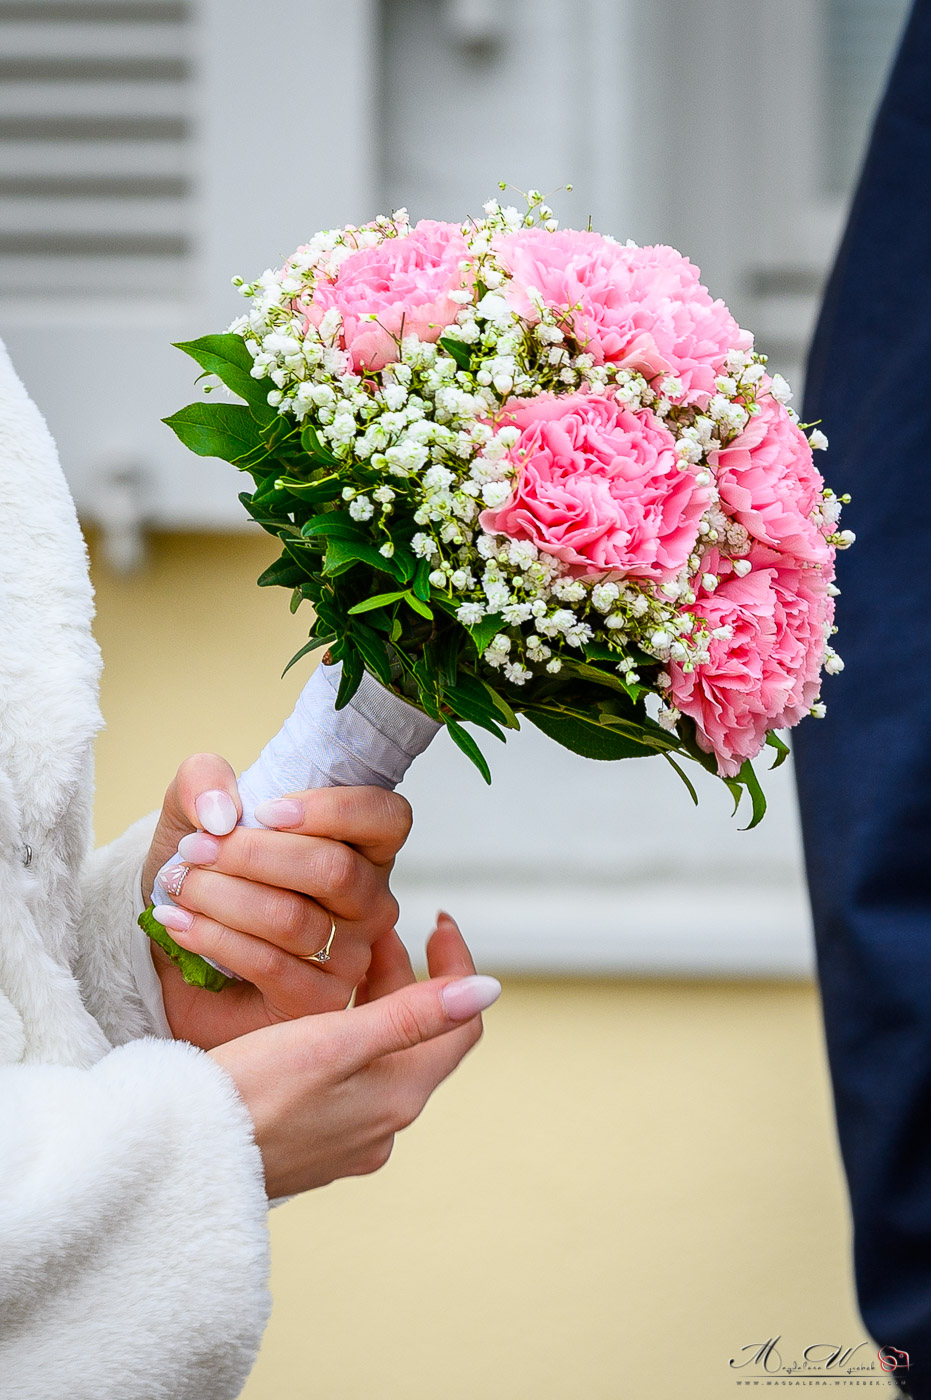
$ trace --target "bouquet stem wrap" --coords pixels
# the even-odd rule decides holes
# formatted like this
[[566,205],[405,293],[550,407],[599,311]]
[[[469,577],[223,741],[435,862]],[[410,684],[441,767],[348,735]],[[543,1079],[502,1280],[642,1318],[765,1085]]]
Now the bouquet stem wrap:
[[339,786],[374,786],[392,789],[402,780],[413,759],[427,747],[441,726],[365,673],[350,703],[338,711],[335,706],[342,666],[319,666],[303,689],[292,715],[239,780],[244,826],[259,826],[252,813],[260,802],[303,790]]
[[[249,768],[240,777],[238,785],[243,809],[241,826],[258,827],[253,811],[262,802],[309,789],[342,786],[376,786],[393,790],[400,782],[414,758],[426,749],[441,726],[366,673],[350,702],[340,710],[335,709],[342,667],[320,665],[305,686],[290,717]],[[139,923],[179,965],[187,982],[220,991],[229,979],[228,970],[182,949],[147,909]],[[162,882],[159,873],[152,893],[155,905],[174,903]],[[176,865],[182,858],[176,853],[167,866]]]

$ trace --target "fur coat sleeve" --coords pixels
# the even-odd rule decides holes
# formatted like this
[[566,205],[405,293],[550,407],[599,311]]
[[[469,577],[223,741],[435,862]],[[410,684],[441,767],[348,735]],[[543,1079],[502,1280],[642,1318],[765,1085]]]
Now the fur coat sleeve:
[[92,604],[84,547],[51,439],[0,347],[0,1375],[6,1400],[234,1400],[250,1370],[268,1314],[266,1202],[261,1161],[246,1110],[229,1078],[208,1056],[183,1043],[156,1039],[133,959],[133,908],[136,884],[151,825],[144,822],[90,860],[91,744],[100,723],[97,701],[99,656],[90,632]]

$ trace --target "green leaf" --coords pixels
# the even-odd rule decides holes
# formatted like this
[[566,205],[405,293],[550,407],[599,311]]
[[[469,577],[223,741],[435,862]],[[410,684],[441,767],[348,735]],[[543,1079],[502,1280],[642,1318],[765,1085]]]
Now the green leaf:
[[563,656],[563,671],[583,679],[626,694],[630,696],[630,688],[615,671],[609,672],[570,657]]
[[432,621],[433,617],[432,609],[424,602],[410,591],[406,591],[403,596],[404,600],[413,610],[426,619]]
[[693,803],[696,807],[699,805],[699,799],[697,791],[686,773],[677,761],[667,752],[663,752],[662,756],[676,772],[686,787],[692,799]]
[[393,558],[397,575],[402,582],[409,583],[416,571],[417,561],[412,552],[402,546],[396,546]]
[[186,446],[198,455],[218,458],[236,464],[256,448],[266,449],[260,426],[246,407],[241,405],[198,402],[189,405],[163,420]]
[[338,473],[332,473],[316,480],[306,481],[288,476],[281,476],[276,483],[281,490],[286,491],[292,496],[309,504],[324,503],[338,498],[341,492],[341,479]]
[[249,404],[254,417],[261,422],[271,422],[277,415],[277,410],[267,403],[267,393],[276,386],[268,378],[257,379],[252,376],[253,359],[243,339],[234,332],[217,335],[209,335],[190,342],[176,342],[174,346],[195,360],[205,372],[215,375],[235,393]]
[[369,671],[386,687],[390,687],[392,678],[390,661],[385,644],[372,630],[358,624],[352,631],[351,636],[352,643],[358,648]]
[[335,635],[319,637],[314,636],[293,655],[280,675],[282,679],[294,665],[306,655],[335,641]]
[[790,752],[790,748],[776,731],[772,731],[767,734],[765,743],[776,751],[776,756],[770,766],[770,771],[777,769],[789,756]]
[[446,717],[446,726],[454,743],[462,750],[475,766],[489,785],[491,784],[491,773],[487,762],[478,745],[469,733],[454,719]]
[[749,759],[744,761],[737,775],[737,782],[745,786],[750,796],[752,804],[752,819],[743,830],[751,830],[759,824],[766,812],[766,799],[751,763]]
[[452,358],[460,369],[469,370],[471,366],[472,352],[469,345],[452,337],[444,336],[439,339],[439,344]]
[[296,588],[306,577],[306,570],[294,561],[289,555],[284,553],[259,576],[257,583],[259,587],[280,586],[291,588]]
[[[493,690],[486,682],[466,671],[459,671],[454,681],[444,686],[446,692],[453,700],[455,709],[461,702],[498,724],[503,723],[510,729],[519,730],[519,721],[508,703]],[[472,717],[468,709],[462,709],[462,715],[468,719]]]
[[504,624],[501,614],[493,614],[483,618],[480,622],[467,629],[475,645],[479,656],[481,657],[495,636],[501,631]]
[[378,594],[362,602],[349,609],[349,616],[362,614],[385,606],[406,597],[406,590]]
[[391,560],[387,559],[372,545],[354,540],[329,538],[324,566],[324,573],[334,576],[345,572],[359,562],[366,563],[376,570],[393,576],[395,571]]
[[564,747],[585,757],[605,761],[648,756],[655,752],[654,748],[644,743],[639,743],[628,734],[576,714],[528,708],[525,712],[529,720],[546,734]]
[[151,912],[154,906],[150,906],[138,916],[138,924],[151,940],[161,947],[181,972],[184,981],[189,985],[217,992],[232,984],[233,980],[221,973],[202,958],[180,947],[171,936],[167,929],[156,920]]
[[317,536],[340,538],[350,540],[357,540],[365,544],[368,539],[367,533],[344,511],[333,511],[311,517],[301,526],[301,535],[306,538]]
[[344,639],[344,647],[342,657],[342,670],[340,683],[335,704],[337,710],[344,708],[350,701],[358,689],[364,673],[364,666],[360,653],[349,643],[348,639]]
[[726,777],[722,779],[733,797],[734,803],[731,816],[736,815],[741,801],[744,794],[744,787],[735,779]]
[[425,559],[421,559],[417,565],[411,587],[415,595],[424,603],[429,603],[431,596],[431,588],[429,583],[430,563]]
[[505,737],[499,726],[500,715],[483,694],[479,696],[458,685],[446,685],[443,692],[444,700],[458,717],[480,726],[504,743]]
[[340,465],[339,460],[321,439],[315,427],[307,422],[302,429],[300,436],[301,445],[305,453],[312,458],[327,465]]

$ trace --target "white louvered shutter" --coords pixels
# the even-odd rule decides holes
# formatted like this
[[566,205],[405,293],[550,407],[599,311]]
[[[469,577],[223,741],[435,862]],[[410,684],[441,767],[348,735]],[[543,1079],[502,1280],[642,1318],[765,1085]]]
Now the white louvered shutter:
[[[245,523],[230,467],[211,461],[194,462],[159,420],[194,397],[195,368],[170,342],[222,329],[243,305],[229,287],[232,273],[255,276],[324,223],[363,219],[372,211],[370,99],[374,0],[269,0],[259,7],[249,0],[0,0],[0,335],[53,428],[78,505],[87,520],[135,517],[157,528],[241,528]],[[333,61],[303,76],[291,65],[288,36],[323,44]],[[348,91],[360,93],[348,118],[330,121]]]

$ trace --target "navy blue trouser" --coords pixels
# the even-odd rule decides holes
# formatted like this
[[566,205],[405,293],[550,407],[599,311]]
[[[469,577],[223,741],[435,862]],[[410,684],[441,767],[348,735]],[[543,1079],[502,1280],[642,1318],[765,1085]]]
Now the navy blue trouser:
[[854,497],[843,522],[857,533],[856,545],[839,559],[838,648],[847,665],[843,675],[825,681],[826,720],[806,720],[797,732],[795,751],[826,1031],[840,1142],[852,1201],[856,1282],[863,1318],[877,1341],[910,1352],[909,1386],[917,1397],[931,1397],[931,0],[917,0],[881,107],[845,236],[830,280],[810,359],[803,418],[822,421],[831,443],[824,460],[831,486]]

